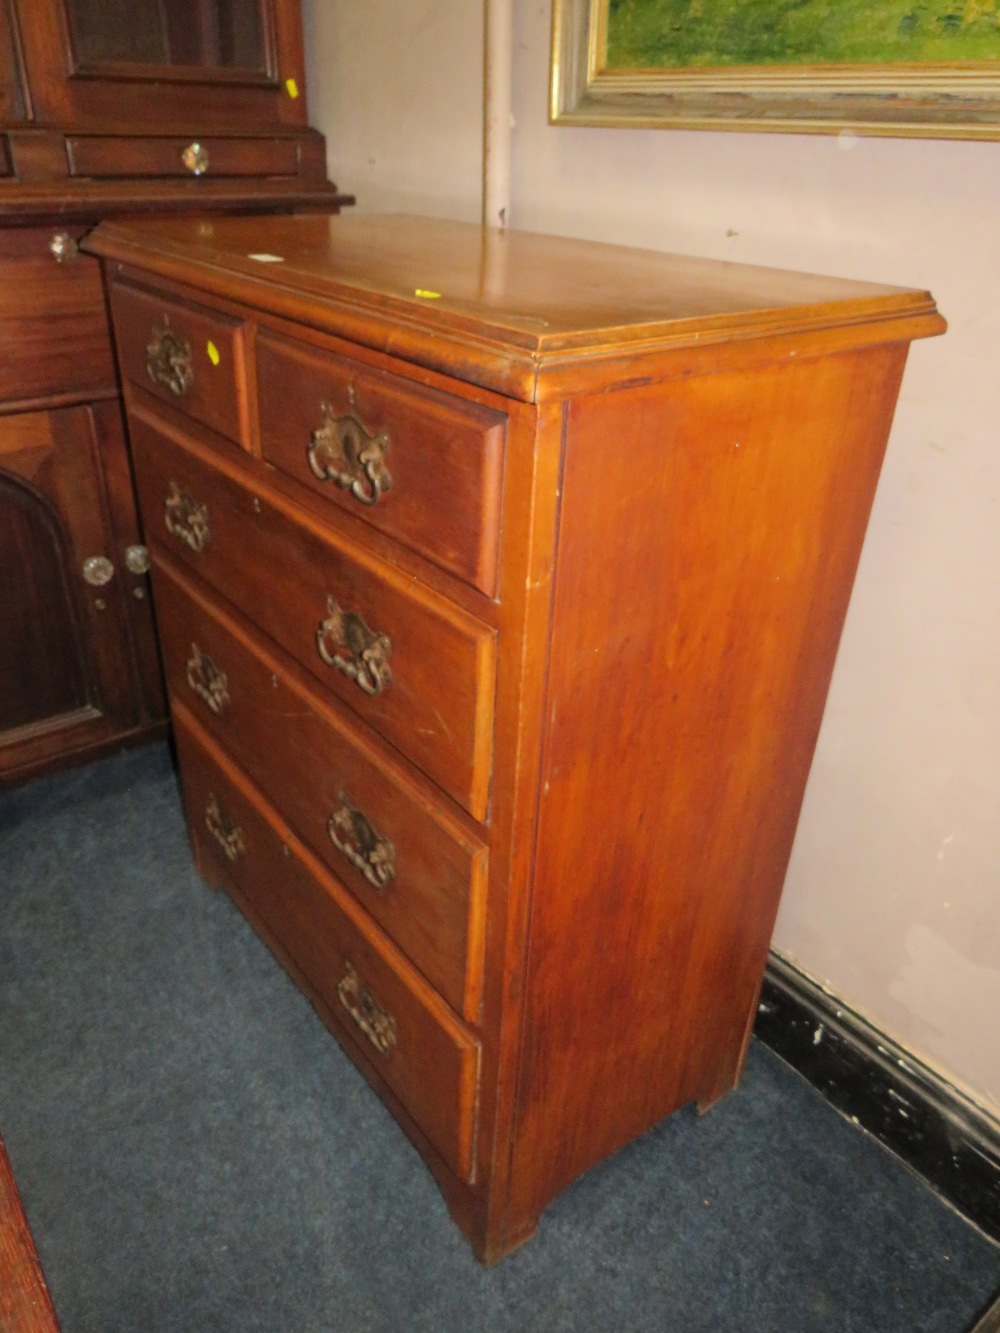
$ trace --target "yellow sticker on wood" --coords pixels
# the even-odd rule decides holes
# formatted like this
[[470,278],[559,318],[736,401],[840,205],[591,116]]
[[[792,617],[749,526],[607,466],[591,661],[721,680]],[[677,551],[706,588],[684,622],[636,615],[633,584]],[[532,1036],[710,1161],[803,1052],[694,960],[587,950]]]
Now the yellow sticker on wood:
[[293,100],[298,98],[299,92],[296,80],[291,77],[285,80],[285,85],[289,95]]
[[206,349],[208,357],[213,366],[219,366],[221,358],[219,352],[213,341],[209,340],[206,345]]

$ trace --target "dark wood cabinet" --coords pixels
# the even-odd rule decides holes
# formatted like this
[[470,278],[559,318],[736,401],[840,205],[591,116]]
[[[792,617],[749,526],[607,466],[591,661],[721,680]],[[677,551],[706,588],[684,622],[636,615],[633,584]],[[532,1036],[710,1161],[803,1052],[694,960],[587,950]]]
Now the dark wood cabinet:
[[[420,1149],[478,1255],[492,1261],[527,1238],[550,1199],[576,1176],[686,1102],[708,1106],[738,1082],[807,773],[909,343],[944,328],[928,294],[426,220],[369,217],[224,219],[206,229],[181,218],[106,224],[86,244],[106,259],[189,828],[204,877],[229,888]],[[282,257],[280,266],[253,262],[259,250]]]
[[98,263],[78,250],[80,241],[98,220],[138,211],[248,212],[338,208],[343,201],[326,178],[324,140],[307,125],[299,0],[129,0],[0,0],[0,559],[9,578],[0,596],[0,786],[165,728],[163,696],[104,290]]

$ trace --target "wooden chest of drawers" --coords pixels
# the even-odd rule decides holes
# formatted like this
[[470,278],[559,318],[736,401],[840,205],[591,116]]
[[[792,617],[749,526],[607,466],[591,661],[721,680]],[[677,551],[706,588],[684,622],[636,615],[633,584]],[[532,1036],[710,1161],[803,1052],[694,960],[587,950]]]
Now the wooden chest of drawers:
[[413,219],[333,218],[105,224],[88,244],[106,260],[187,814],[199,867],[240,902],[422,1152],[478,1256],[493,1261],[530,1236],[544,1207],[566,1183],[683,1103],[711,1104],[738,1081],[799,808],[909,341],[944,328],[927,294]]

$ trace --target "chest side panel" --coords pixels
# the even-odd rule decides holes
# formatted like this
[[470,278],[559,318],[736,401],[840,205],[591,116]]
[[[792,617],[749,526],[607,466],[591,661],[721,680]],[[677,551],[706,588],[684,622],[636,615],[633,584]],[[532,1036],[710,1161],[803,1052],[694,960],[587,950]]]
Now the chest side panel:
[[798,361],[577,401],[568,408],[521,1078],[513,1180],[513,1217],[523,1205],[535,1209],[576,1174],[689,1100],[709,1101],[736,1083],[809,766],[905,357],[905,347],[892,345],[818,360]]

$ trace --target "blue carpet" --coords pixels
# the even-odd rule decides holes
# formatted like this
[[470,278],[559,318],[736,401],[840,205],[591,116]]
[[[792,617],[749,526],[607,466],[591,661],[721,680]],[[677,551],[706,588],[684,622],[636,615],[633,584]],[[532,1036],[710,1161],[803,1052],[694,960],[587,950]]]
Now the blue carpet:
[[755,1042],[742,1089],[701,1119],[682,1111],[565,1191],[544,1216],[536,1238],[491,1271],[480,1268],[453,1226],[425,1167],[304,1000],[225,896],[207,892],[192,867],[167,750],[153,746],[0,797],[0,1124],[64,1333],[233,1331],[271,1333],[655,1330],[659,1333],[962,1333],[1000,1283],[1000,1251],[954,1213],[883,1149],[833,1112],[797,1075]]

